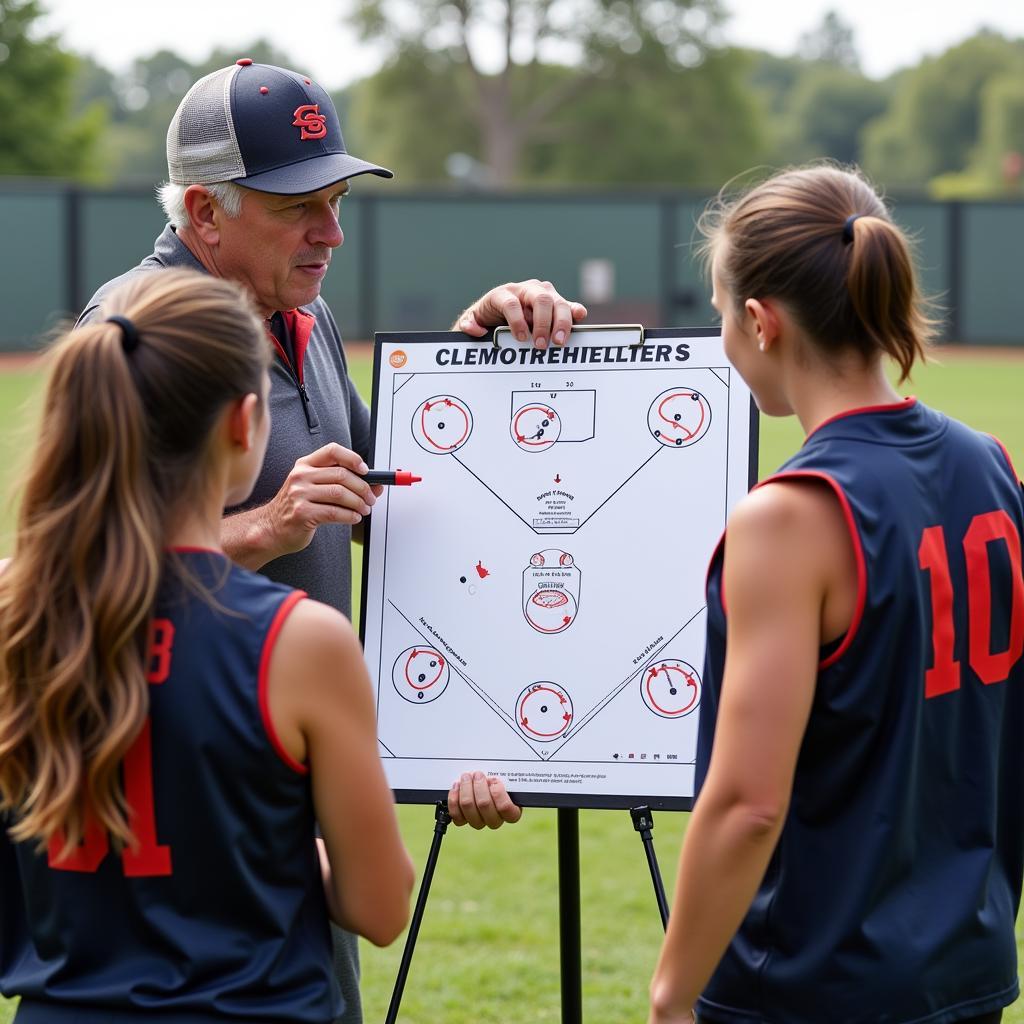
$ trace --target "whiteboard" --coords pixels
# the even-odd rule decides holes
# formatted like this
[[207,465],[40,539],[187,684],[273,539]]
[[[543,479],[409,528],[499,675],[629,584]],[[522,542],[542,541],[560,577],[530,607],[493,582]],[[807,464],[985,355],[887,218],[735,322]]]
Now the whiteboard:
[[692,800],[705,641],[706,567],[731,509],[755,481],[757,418],[748,388],[727,362],[717,330],[647,330],[626,327],[574,329],[566,347],[537,350],[502,333],[481,343],[450,333],[377,334],[374,369],[372,466],[413,471],[423,482],[385,489],[367,520],[363,570],[362,637],[376,697],[379,749],[390,784],[401,802],[440,800],[460,773],[477,768],[502,778],[519,804],[538,806],[690,808]]

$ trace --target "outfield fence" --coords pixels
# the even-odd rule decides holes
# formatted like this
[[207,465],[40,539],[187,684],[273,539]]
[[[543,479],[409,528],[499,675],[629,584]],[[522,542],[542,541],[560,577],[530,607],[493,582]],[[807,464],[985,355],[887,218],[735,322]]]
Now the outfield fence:
[[[357,179],[354,195],[344,201],[342,225],[348,239],[336,253],[323,292],[347,338],[370,338],[375,330],[444,329],[470,299],[499,281],[539,276],[550,280],[564,293],[585,300],[595,322],[640,322],[650,326],[700,326],[712,316],[695,249],[699,237],[694,226],[708,196],[678,191],[468,193],[437,190],[403,191],[375,186],[362,192]],[[131,267],[147,254],[164,221],[151,190],[104,190],[75,187],[65,183],[0,179],[0,299],[6,312],[0,327],[0,352],[37,348],[42,334],[62,318],[78,311],[99,284]],[[943,340],[976,345],[1024,344],[1020,313],[1024,202],[936,202],[906,196],[893,204],[897,220],[916,236],[924,286],[944,310]]]

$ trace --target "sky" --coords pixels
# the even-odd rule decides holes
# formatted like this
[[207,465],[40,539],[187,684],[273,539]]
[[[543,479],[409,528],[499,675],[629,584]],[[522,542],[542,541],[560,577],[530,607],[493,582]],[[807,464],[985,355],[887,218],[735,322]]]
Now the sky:
[[[60,36],[66,46],[93,57],[113,71],[123,71],[133,59],[167,47],[192,60],[204,59],[215,46],[235,46],[243,57],[245,44],[263,36],[303,65],[302,69],[333,90],[376,70],[380,56],[359,42],[342,22],[347,0],[303,0],[290,4],[275,0],[173,0],[168,4],[123,0],[40,0],[49,13],[44,27]],[[827,10],[834,9],[853,29],[865,72],[877,78],[940,52],[985,26],[1024,38],[1024,4],[1019,0],[783,0],[723,0],[731,14],[723,30],[727,42],[764,49],[783,55],[792,53],[801,34],[819,25]]]

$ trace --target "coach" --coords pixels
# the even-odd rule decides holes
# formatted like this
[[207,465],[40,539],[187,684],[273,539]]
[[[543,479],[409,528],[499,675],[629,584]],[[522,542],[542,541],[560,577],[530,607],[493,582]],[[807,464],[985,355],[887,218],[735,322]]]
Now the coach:
[[[390,178],[393,172],[346,153],[335,107],[326,91],[302,74],[242,59],[199,80],[188,90],[171,123],[167,136],[168,182],[159,192],[168,221],[151,254],[132,270],[98,289],[78,321],[90,319],[107,290],[128,277],[167,267],[187,267],[239,282],[254,296],[277,355],[271,370],[272,430],[266,459],[250,500],[224,515],[221,538],[224,551],[239,564],[300,589],[351,616],[351,532],[370,511],[378,494],[362,479],[370,446],[370,416],[350,377],[341,336],[320,291],[334,249],[344,242],[338,216],[351,177],[367,173]],[[459,315],[455,327],[478,338],[494,325],[507,322],[517,338],[541,346],[564,343],[574,321],[587,315],[582,305],[564,300],[547,282],[529,281],[497,286]],[[495,827],[520,815],[501,784],[475,773],[454,786],[450,800],[454,821]],[[346,1005],[345,1024],[361,1021],[355,938],[339,931],[335,943],[336,963]]]

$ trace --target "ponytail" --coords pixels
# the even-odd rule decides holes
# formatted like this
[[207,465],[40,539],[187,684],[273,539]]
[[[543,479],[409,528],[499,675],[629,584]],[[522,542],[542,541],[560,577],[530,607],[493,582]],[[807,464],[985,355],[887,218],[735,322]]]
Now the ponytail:
[[900,366],[900,383],[907,379],[916,360],[925,358],[924,343],[932,327],[918,305],[912,257],[905,236],[889,219],[862,215],[851,223],[852,240],[848,247],[847,291],[854,314],[872,348],[884,351]]
[[785,303],[819,350],[828,356],[854,349],[868,362],[886,353],[896,361],[905,380],[935,331],[937,322],[928,315],[917,281],[909,242],[869,183],[857,172],[825,164],[778,173],[735,200],[721,195],[704,213],[698,225],[706,240],[703,250],[706,259],[719,251],[719,270],[739,309],[748,298],[774,298]]
[[212,427],[225,404],[248,393],[259,393],[269,352],[258,318],[237,286],[190,272],[151,273],[113,293],[102,311],[110,318],[70,332],[53,348],[41,426],[23,491],[12,562],[0,579],[0,810],[12,813],[11,837],[45,844],[62,832],[65,855],[81,841],[91,816],[120,845],[133,843],[131,817],[118,769],[148,715],[147,633],[161,575],[170,517],[205,486],[203,464]]

